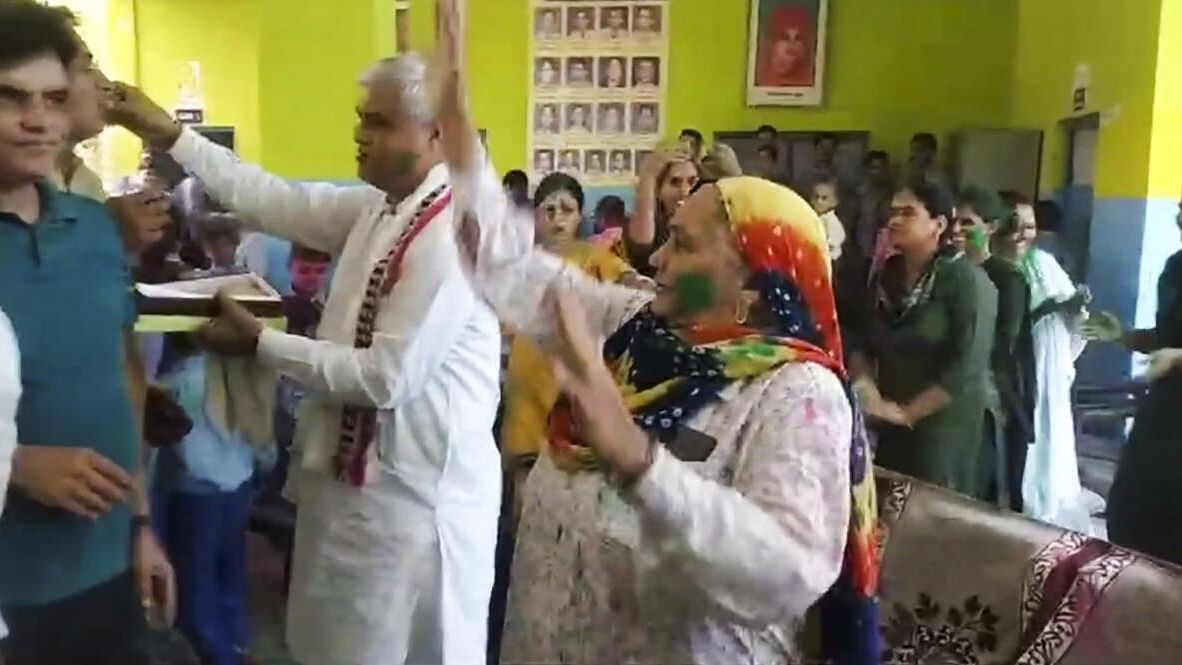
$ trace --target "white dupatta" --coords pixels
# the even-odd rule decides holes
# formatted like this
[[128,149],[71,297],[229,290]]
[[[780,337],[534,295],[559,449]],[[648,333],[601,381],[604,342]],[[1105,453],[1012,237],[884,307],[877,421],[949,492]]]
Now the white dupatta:
[[[1071,400],[1071,390],[1075,377],[1075,363],[1087,343],[1079,332],[1081,317],[1062,312],[1056,312],[1042,317],[1032,327],[1037,383],[1034,422],[1035,439],[1028,452],[1023,481],[1024,512],[1031,517],[1084,533],[1090,533],[1090,517],[1082,502],[1082,489],[1079,478]],[[1077,287],[1051,254],[1033,247],[1021,263],[1032,292],[1031,311],[1048,301],[1063,302],[1076,295]]]

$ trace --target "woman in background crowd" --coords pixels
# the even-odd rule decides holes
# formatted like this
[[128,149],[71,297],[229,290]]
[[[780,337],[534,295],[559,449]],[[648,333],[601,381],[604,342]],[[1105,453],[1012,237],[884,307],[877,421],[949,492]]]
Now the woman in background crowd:
[[669,221],[689,196],[698,182],[700,176],[698,164],[684,148],[658,149],[649,155],[642,166],[636,189],[636,209],[624,233],[626,257],[630,264],[643,275],[651,277],[656,271],[649,261],[653,253],[666,242],[669,236]]
[[[1179,444],[1179,433],[1182,429],[1182,372],[1174,369],[1180,364],[1178,351],[1156,353],[1151,371],[1156,380],[1138,409],[1129,441],[1123,449],[1115,480],[1109,496],[1107,510],[1109,535],[1113,542],[1182,565],[1182,484],[1177,475],[1182,466],[1182,448]],[[1182,347],[1182,255],[1181,251],[1170,257],[1158,281],[1156,327],[1148,330],[1125,330],[1112,314],[1103,314],[1088,324],[1087,332],[1093,339],[1118,342],[1131,351],[1146,353]],[[1182,230],[1182,209],[1181,205],[1176,222]]]
[[242,271],[235,263],[240,240],[241,223],[235,216],[224,213],[209,213],[194,220],[195,231],[209,266],[209,274],[225,274]]
[[1030,289],[1019,265],[1021,255],[1018,216],[994,191],[971,185],[960,192],[956,206],[952,240],[954,246],[983,268],[998,292],[998,308],[991,364],[995,389],[996,408],[989,415],[994,421],[988,430],[995,433],[994,457],[986,468],[996,480],[993,486],[1000,503],[1019,513],[1022,509],[1022,482],[1028,446],[1034,441],[1033,422],[1036,387],[1030,306]]
[[850,364],[866,414],[878,422],[877,464],[977,498],[987,498],[989,484],[982,468],[983,444],[986,439],[985,417],[993,389],[989,371],[997,307],[997,293],[982,270],[945,245],[953,212],[952,196],[940,184],[918,183],[895,193],[888,227],[890,241],[896,251],[877,276],[861,320],[850,325],[858,334]]
[[1086,344],[1079,330],[1088,296],[1086,289],[1077,287],[1051,254],[1034,246],[1037,230],[1033,208],[1029,201],[1014,193],[1005,193],[1005,199],[1014,206],[1019,226],[1017,247],[1021,260],[1020,264],[1031,291],[1030,307],[1037,390],[1035,399],[1033,444],[1028,453],[1023,479],[1023,508],[1025,513],[1037,519],[1085,533],[1090,533],[1090,517],[1082,502],[1083,493],[1079,478],[1071,400],[1071,390],[1075,377],[1075,362]]
[[722,143],[715,143],[711,148],[702,158],[700,172],[700,182],[705,183],[715,182],[725,177],[735,177],[743,174],[737,155],[729,145]]

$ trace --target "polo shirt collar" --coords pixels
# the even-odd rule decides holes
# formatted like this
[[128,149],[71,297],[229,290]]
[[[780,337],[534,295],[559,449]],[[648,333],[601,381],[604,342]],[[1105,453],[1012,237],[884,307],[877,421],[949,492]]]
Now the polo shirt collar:
[[63,192],[49,180],[45,179],[37,182],[36,185],[41,203],[41,210],[38,223],[53,222],[73,222],[77,221],[76,213],[69,204],[68,200]]
[[[39,181],[35,184],[38,194],[40,205],[40,212],[36,225],[59,222],[77,222],[77,214],[62,191],[55,186],[49,179]],[[30,226],[13,214],[6,212],[0,212],[0,221],[12,223],[21,226]]]

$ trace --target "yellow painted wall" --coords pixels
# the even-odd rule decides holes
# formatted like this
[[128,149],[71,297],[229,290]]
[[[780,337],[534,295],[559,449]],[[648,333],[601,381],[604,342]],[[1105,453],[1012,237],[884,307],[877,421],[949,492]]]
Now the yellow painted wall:
[[134,3],[138,53],[139,82],[146,92],[164,106],[171,109],[178,99],[178,88],[186,61],[201,62],[202,90],[206,102],[205,123],[212,125],[231,125],[236,127],[237,151],[247,160],[257,160],[261,157],[259,102],[259,54],[260,16],[258,3],[253,0],[138,0]]
[[378,58],[394,53],[394,13],[392,0],[339,0],[332,2],[261,0],[262,25],[266,26],[259,42],[259,73],[258,82],[263,165],[281,175],[296,178],[348,179],[355,177],[356,167],[352,139],[356,105],[360,91],[357,81],[361,73]]
[[[816,109],[752,108],[744,103],[748,0],[676,0],[672,5],[668,124],[672,132],[690,125],[705,131],[751,129],[766,122],[783,129],[864,129],[872,132],[872,142],[902,158],[911,132],[927,129],[944,135],[961,127],[1010,126],[1042,128],[1047,136],[1043,175],[1044,190],[1061,186],[1066,146],[1057,122],[1070,114],[1070,88],[1076,63],[1092,65],[1089,111],[1103,111],[1107,122],[1100,147],[1097,187],[1100,196],[1145,196],[1150,188],[1149,141],[1162,146],[1154,166],[1155,192],[1178,180],[1169,167],[1182,133],[1173,131],[1179,100],[1169,96],[1182,66],[1156,68],[1158,46],[1177,61],[1182,27],[1158,34],[1158,18],[1181,24],[1177,0],[840,0],[831,4],[825,103]],[[134,54],[143,85],[159,100],[173,102],[181,64],[191,58],[203,61],[208,122],[237,126],[241,154],[290,177],[344,179],[354,177],[350,140],[357,74],[370,62],[393,51],[393,0],[108,0],[110,6],[135,4],[139,42]],[[470,0],[468,53],[474,110],[479,126],[489,129],[492,154],[501,170],[523,165],[528,95],[528,0]],[[428,50],[434,41],[434,1],[411,0],[411,43],[415,49]]]
[[[912,133],[921,129],[943,134],[964,127],[1001,127],[1008,118],[1008,91],[1014,35],[1012,26],[1018,0],[838,0],[831,3],[825,104],[817,109],[751,108],[745,102],[749,2],[745,0],[673,0],[667,124],[672,134],[692,125],[709,136],[713,131],[752,129],[766,122],[782,129],[871,130],[873,143],[902,158]],[[528,92],[528,0],[470,0],[468,60],[472,73],[473,108],[479,124],[489,130],[492,154],[502,171],[524,165]],[[427,48],[433,41],[433,2],[412,0],[412,45]]]
[[[350,140],[358,75],[377,58],[394,52],[393,0],[352,0],[333,2],[278,0],[109,0],[107,4],[111,34],[128,34],[116,27],[130,25],[135,33],[132,39],[112,40],[123,51],[116,75],[137,83],[168,109],[175,103],[185,62],[201,62],[206,124],[235,126],[239,154],[287,177],[347,179],[356,175]],[[118,137],[120,171],[133,170],[139,144],[124,133]]]
[[712,0],[673,0],[668,121],[673,132],[687,125],[709,130],[752,129],[765,122],[782,129],[871,130],[874,146],[885,148],[897,158],[904,156],[911,134],[922,129],[940,134],[967,127],[998,127],[1005,121],[1008,110],[1006,99],[1015,2],[1007,0],[837,0],[831,2],[824,106],[812,109],[750,108],[745,103],[748,19],[747,1],[719,2]]
[[1182,190],[1182,0],[1162,0],[1161,17],[1151,144],[1149,183],[1149,196],[1176,199]]
[[1071,91],[1076,64],[1084,63],[1091,67],[1091,82],[1086,113],[1099,112],[1103,115],[1097,157],[1095,190],[1098,197],[1144,197],[1148,194],[1149,153],[1153,122],[1159,19],[1162,0],[1019,0],[1012,97],[1012,121],[1015,126],[1043,129],[1046,135],[1041,187],[1045,193],[1063,187],[1067,156],[1066,134],[1059,128],[1059,121],[1074,114],[1071,109]]

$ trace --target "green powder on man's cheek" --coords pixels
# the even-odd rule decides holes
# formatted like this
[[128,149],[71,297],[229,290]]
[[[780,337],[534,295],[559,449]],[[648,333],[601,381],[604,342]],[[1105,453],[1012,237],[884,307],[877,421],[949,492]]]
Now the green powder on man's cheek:
[[714,281],[707,275],[700,273],[688,273],[675,278],[672,285],[675,298],[674,307],[676,314],[682,316],[696,314],[709,310],[714,306],[716,299],[716,291]]
[[395,175],[401,176],[409,174],[414,169],[419,157],[418,154],[412,151],[397,151],[392,153],[391,158],[391,166]]

